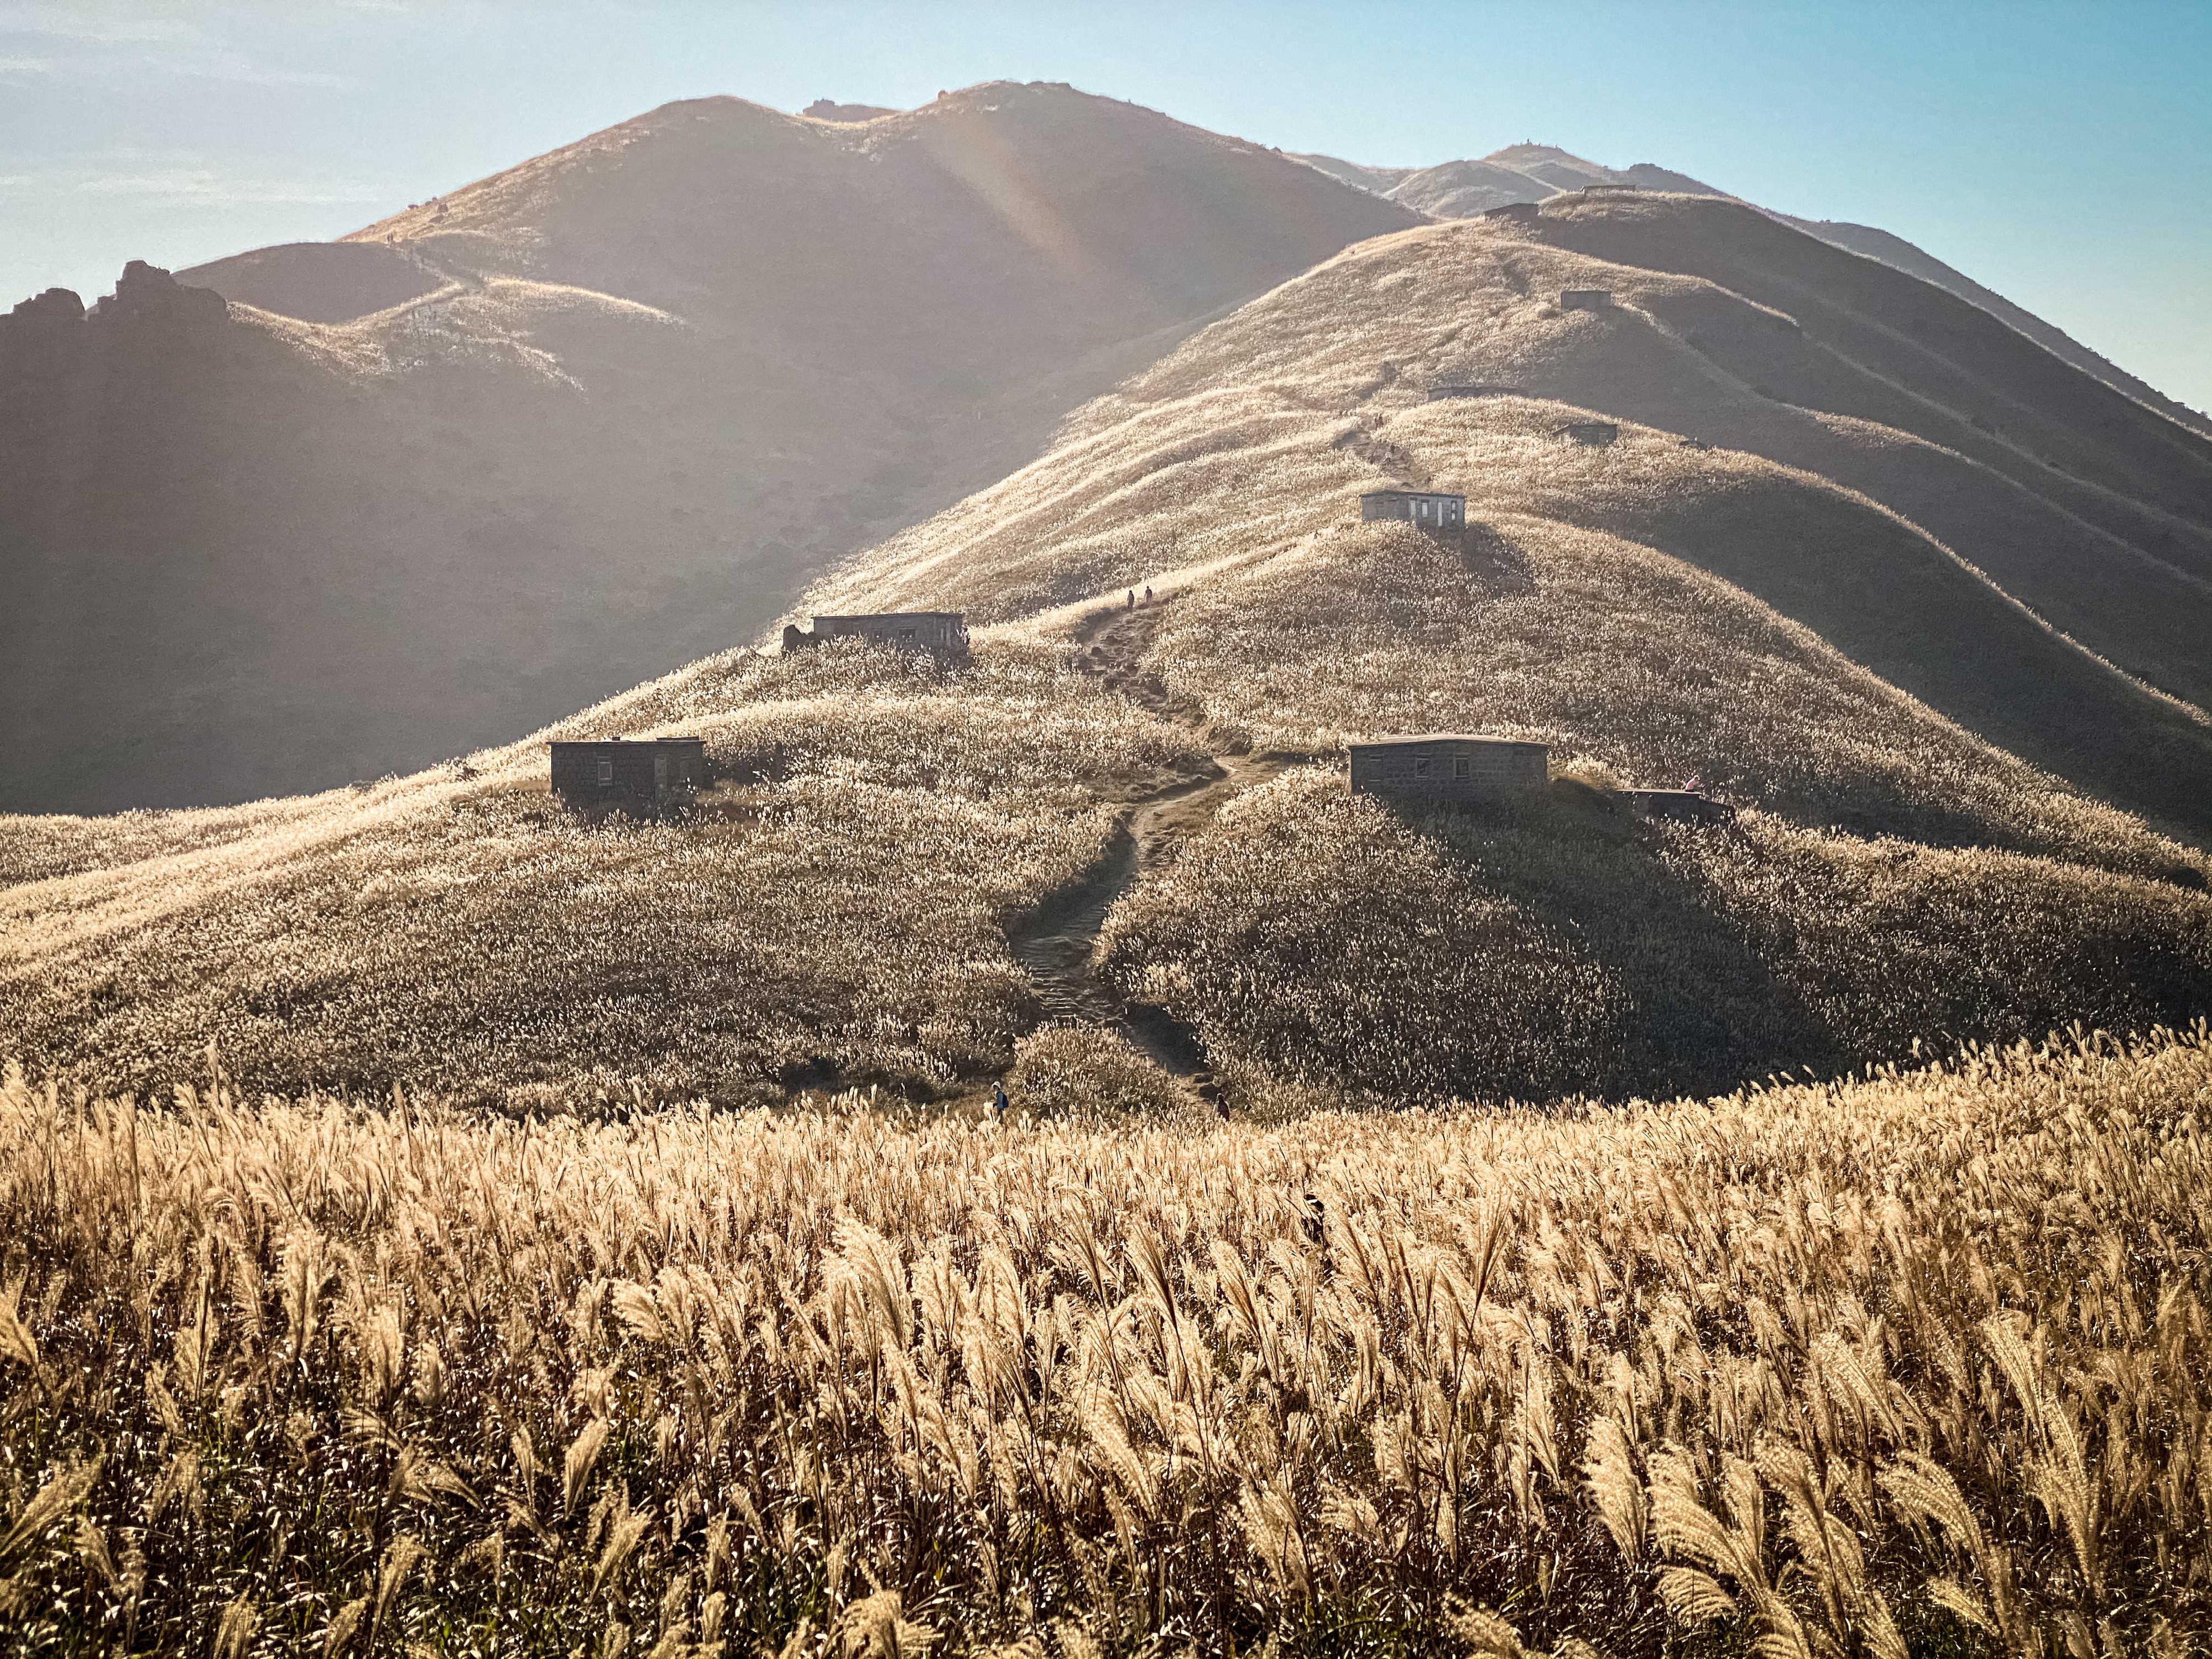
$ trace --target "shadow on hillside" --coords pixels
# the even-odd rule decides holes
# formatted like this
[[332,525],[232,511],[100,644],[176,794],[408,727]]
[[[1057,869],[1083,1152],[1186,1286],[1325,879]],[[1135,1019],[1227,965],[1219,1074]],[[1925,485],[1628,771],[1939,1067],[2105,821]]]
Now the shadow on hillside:
[[1538,586],[1534,568],[1524,550],[1487,524],[1470,523],[1456,536],[1455,544],[1461,566],[1474,587],[1486,598],[1534,592]]
[[[1706,895],[1656,856],[1652,829],[1632,823],[1601,800],[1578,801],[1561,796],[1527,805],[1443,806],[1402,803],[1389,809],[1407,829],[1443,845],[1485,889],[1512,902],[1566,939],[1603,970],[1620,994],[1608,1042],[1590,1054],[1579,1087],[1612,1097],[1720,1093],[1781,1072],[1838,1073],[1853,1063],[1849,1048],[1795,988],[1778,975],[1735,921],[1711,909]],[[1722,826],[1689,833],[1726,836],[1735,832]]]

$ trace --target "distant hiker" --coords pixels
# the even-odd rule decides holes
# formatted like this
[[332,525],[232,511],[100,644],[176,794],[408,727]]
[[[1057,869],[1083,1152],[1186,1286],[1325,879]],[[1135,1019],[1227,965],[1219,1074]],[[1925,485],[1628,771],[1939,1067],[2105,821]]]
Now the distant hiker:
[[994,1124],[1001,1122],[1008,1108],[1009,1102],[1002,1084],[995,1085],[988,1109],[988,1120]]
[[1149,605],[1153,601],[1153,589],[1148,585],[1144,588],[1143,601]]
[[1128,592],[1125,604],[1125,609],[1133,610],[1135,600],[1134,590],[1133,589]]
[[1702,789],[1701,777],[1694,774],[1684,786],[1686,792],[1692,793],[1698,793]]

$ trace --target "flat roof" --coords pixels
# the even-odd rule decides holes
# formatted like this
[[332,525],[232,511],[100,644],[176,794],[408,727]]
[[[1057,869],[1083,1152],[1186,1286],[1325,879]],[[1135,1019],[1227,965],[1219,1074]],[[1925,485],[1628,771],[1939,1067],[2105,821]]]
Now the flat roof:
[[703,744],[703,737],[678,735],[659,738],[625,738],[550,740],[550,747],[578,746],[599,747],[625,744],[650,745],[670,743],[685,743]]
[[818,613],[813,617],[813,621],[884,621],[899,619],[961,620],[965,617],[963,611],[911,611],[882,613]]
[[1548,749],[1549,744],[1534,740],[1516,739],[1489,734],[1449,732],[1435,732],[1426,733],[1401,734],[1352,740],[1350,748],[1363,748],[1453,742],[1525,748]]
[[1464,500],[1464,493],[1459,492],[1393,488],[1362,492],[1361,499],[1364,500],[1389,496],[1399,496]]

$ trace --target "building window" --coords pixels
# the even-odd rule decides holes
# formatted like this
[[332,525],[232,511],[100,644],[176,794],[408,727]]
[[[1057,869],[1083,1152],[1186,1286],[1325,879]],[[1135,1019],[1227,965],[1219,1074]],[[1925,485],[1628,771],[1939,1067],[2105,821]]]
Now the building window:
[[1426,758],[1417,758],[1414,763],[1414,772],[1416,776],[1425,776],[1429,773],[1431,762]]
[[603,786],[611,784],[614,779],[614,765],[611,760],[602,759],[598,763],[598,782]]
[[1455,777],[1465,778],[1470,775],[1470,758],[1466,757],[1460,757],[1455,758],[1454,769]]

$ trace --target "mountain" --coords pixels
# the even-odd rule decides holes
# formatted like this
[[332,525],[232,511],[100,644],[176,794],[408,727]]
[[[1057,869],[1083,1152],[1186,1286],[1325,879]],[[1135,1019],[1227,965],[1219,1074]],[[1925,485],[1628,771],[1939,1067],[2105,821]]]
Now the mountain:
[[1267,150],[1061,86],[988,84],[897,114],[833,106],[830,119],[789,116],[730,98],[675,103],[330,243],[268,247],[167,277],[140,266],[95,313],[51,295],[0,323],[0,535],[12,602],[0,616],[0,805],[80,811],[231,801],[408,769],[528,727],[757,631],[823,565],[954,501],[1034,455],[1059,418],[1203,324],[1355,240],[1415,223],[1416,216]]
[[1813,221],[1779,216],[1790,224],[1830,243],[1893,267],[1948,291],[1996,317],[2061,359],[2128,397],[2204,435],[2212,436],[2212,416],[2170,398],[2046,322],[1899,237],[1875,228],[1845,222]]
[[[1522,143],[1476,161],[1451,161],[1425,168],[1373,167],[1319,154],[1296,157],[1331,175],[1437,218],[1471,217],[1510,204],[1542,202],[1563,193],[1597,187],[1717,197],[1728,194],[1687,175],[1645,162],[1615,170],[1553,147]],[[2056,328],[1900,237],[1874,228],[1845,222],[1804,219],[1777,213],[1771,216],[1824,241],[1895,268],[1946,290],[1992,314],[2065,362],[2134,399],[2202,434],[2212,436],[2212,418],[2163,394]]]
[[1722,194],[1694,179],[1646,163],[1619,171],[1583,159],[1555,147],[1527,143],[1506,148],[1480,160],[1454,161],[1424,168],[1371,167],[1328,155],[1308,154],[1295,157],[1329,174],[1438,218],[1471,217],[1505,204],[1542,202],[1560,193],[1597,186],[1626,187],[1697,194]]
[[[1071,416],[1037,458],[825,578],[807,608],[965,610],[975,659],[939,664],[860,647],[717,654],[516,744],[383,785],[219,811],[0,822],[0,1010],[28,1058],[102,1084],[147,1087],[190,1074],[211,1040],[249,1086],[426,1085],[520,1109],[657,1095],[762,1101],[839,1082],[956,1100],[1005,1075],[1042,1099],[1094,1062],[1164,1098],[1203,1089],[1259,1110],[1334,1100],[1654,1095],[1897,1060],[1931,1045],[2187,1022],[2212,1006],[2212,727],[2084,642],[2142,643],[2179,675],[2193,659],[2144,620],[2187,603],[2212,475],[2205,445],[1954,297],[1722,198],[1577,193],[1511,216],[1424,225],[1355,245],[1239,308]],[[1346,791],[1345,746],[1364,734],[1488,730],[1549,745],[1550,788],[1504,807],[1432,810]],[[643,826],[574,819],[545,796],[544,738],[656,732],[702,735],[717,783],[691,817]],[[1463,535],[1361,520],[1360,494],[1394,484],[1464,492]],[[1638,820],[1620,790],[1697,779],[1734,814],[1711,828]],[[1966,520],[2009,514],[2011,566],[1960,556]],[[2132,546],[2149,526],[2178,538],[2163,562]],[[1597,311],[1562,307],[1568,289],[1610,292]]]

